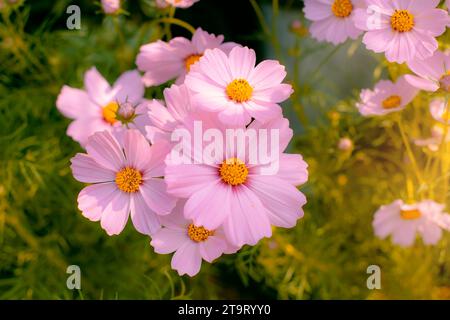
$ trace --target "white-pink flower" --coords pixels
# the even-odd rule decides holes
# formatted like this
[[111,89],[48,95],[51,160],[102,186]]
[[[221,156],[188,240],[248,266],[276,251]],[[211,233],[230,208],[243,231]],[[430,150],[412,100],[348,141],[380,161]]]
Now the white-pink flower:
[[[288,228],[292,228],[303,215],[302,207],[306,202],[306,197],[295,187],[306,182],[308,176],[307,165],[299,154],[288,154],[284,152],[293,134],[287,119],[278,118],[264,124],[254,121],[242,133],[247,134],[256,133],[252,139],[240,140],[230,143],[218,143],[215,139],[213,161],[199,159],[195,150],[210,145],[210,141],[194,141],[187,146],[183,145],[183,149],[194,150],[183,154],[185,162],[175,158],[178,153],[172,151],[166,159],[165,179],[169,192],[175,196],[187,199],[183,215],[188,219],[192,219],[195,224],[210,230],[214,230],[222,226],[228,240],[234,245],[239,247],[245,244],[255,245],[260,239],[271,235],[271,225]],[[263,164],[260,158],[254,159],[261,149],[255,150],[251,147],[261,145],[268,150],[272,150],[271,155]],[[259,130],[278,132],[278,139],[268,141],[260,137]],[[225,138],[227,128],[211,125]],[[191,137],[196,137],[195,127],[185,126]],[[204,130],[208,129],[207,120],[203,124]],[[267,172],[268,166],[273,171]]]
[[224,124],[237,127],[247,126],[252,117],[262,123],[281,116],[282,112],[279,103],[289,98],[293,91],[291,85],[282,83],[286,75],[285,67],[275,60],[264,60],[255,67],[256,57],[254,50],[245,47],[234,47],[228,55],[217,49],[207,51],[202,59],[194,66],[186,78],[185,85],[193,91],[193,105],[206,111],[218,113],[218,117]]
[[433,56],[424,60],[416,60],[408,62],[408,67],[418,76],[412,75],[406,75],[405,77],[410,84],[420,89],[432,92],[434,92],[441,88],[450,92],[450,54],[437,50]]
[[305,17],[313,22],[310,27],[310,32],[312,37],[320,41],[326,41],[334,44],[335,45],[345,42],[348,38],[355,39],[364,32],[356,27],[353,20],[355,9],[364,7],[364,0],[305,0],[304,3],[305,7],[304,8]]
[[169,151],[167,143],[162,143],[150,145],[144,137],[138,130],[131,129],[114,134],[107,131],[96,133],[89,138],[86,146],[87,154],[78,153],[71,161],[71,166],[74,177],[80,182],[92,184],[83,189],[78,196],[78,206],[84,216],[93,221],[101,221],[101,227],[110,235],[120,234],[125,226],[131,211],[131,219],[136,230],[144,234],[150,235],[157,231],[160,227],[158,215],[165,215],[170,213],[176,204],[176,198],[166,193],[166,184],[161,178],[164,174],[164,159]]
[[201,226],[197,226],[190,220],[184,219],[183,212],[185,201],[179,201],[172,214],[160,218],[163,227],[152,236],[151,244],[154,248],[155,252],[161,254],[169,254],[175,252],[172,258],[171,265],[173,269],[177,271],[180,276],[186,274],[192,277],[196,275],[200,270],[203,259],[204,260],[211,263],[223,254],[228,254],[235,253],[239,248],[232,245],[228,242],[222,229],[208,230]]
[[438,43],[435,38],[443,34],[450,20],[447,11],[436,8],[439,4],[440,0],[392,0],[388,1],[374,0],[366,0],[367,7],[355,10],[355,23],[358,28],[367,31],[362,39],[367,48],[377,53],[384,52],[388,61],[393,62],[402,63],[412,61],[417,59],[422,60],[430,57],[438,48]]
[[237,44],[232,42],[224,42],[223,35],[216,36],[208,33],[199,28],[195,32],[191,40],[181,37],[177,37],[169,41],[168,43],[160,40],[142,46],[136,60],[136,64],[140,70],[145,72],[143,79],[146,86],[154,86],[159,85],[176,78],[176,83],[181,85],[184,81],[185,75],[189,72],[190,68],[198,62],[207,49],[219,48],[225,52],[229,52]]
[[[136,70],[123,73],[117,80],[112,87],[109,84],[100,74],[94,66],[84,74],[84,90],[70,87],[65,85],[58,96],[56,103],[58,110],[66,117],[74,120],[69,126],[67,130],[67,134],[84,147],[89,136],[96,132],[103,131],[110,131],[121,126],[120,122],[117,118],[117,114],[120,104],[127,102],[137,105],[144,100],[144,87],[139,74]],[[143,111],[142,106],[138,111]]]
[[406,204],[401,200],[396,200],[388,205],[381,206],[375,214],[373,225],[376,234],[379,238],[383,239],[390,235],[392,236],[392,242],[405,247],[413,245],[417,234],[421,235],[425,244],[436,244],[440,239],[442,235],[442,229],[448,223],[449,215],[443,212],[445,207],[444,205],[435,202],[431,200],[426,200],[413,204]]
[[382,80],[378,82],[373,90],[365,89],[361,91],[360,100],[356,105],[360,113],[365,116],[378,115],[385,115],[389,113],[399,111],[403,109],[414,99],[418,92],[418,89],[409,84],[404,77],[400,77],[395,84],[394,82],[387,80]]

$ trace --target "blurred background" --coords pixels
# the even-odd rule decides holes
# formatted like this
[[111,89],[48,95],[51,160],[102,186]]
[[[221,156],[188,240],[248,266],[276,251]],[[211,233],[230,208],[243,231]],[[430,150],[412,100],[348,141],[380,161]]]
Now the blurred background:
[[[398,75],[405,67],[385,63],[382,57],[369,53],[358,39],[337,47],[317,42],[309,37],[302,11],[302,1],[202,0],[190,8],[176,10],[176,17],[212,33],[225,35],[225,39],[255,48],[259,60],[278,59],[288,67],[288,81],[294,85],[295,93],[283,107],[296,133],[289,150],[302,154],[309,165],[310,179],[302,189],[308,199],[304,217],[293,230],[276,229],[272,238],[262,240],[257,246],[244,248],[236,255],[222,257],[212,265],[204,263],[201,271],[195,278],[181,277],[170,268],[170,255],[156,255],[150,245],[148,237],[139,234],[129,225],[120,236],[108,237],[99,225],[84,218],[76,207],[76,196],[83,186],[70,175],[69,159],[82,148],[65,135],[68,122],[55,108],[56,97],[64,84],[81,88],[84,71],[94,65],[111,82],[124,71],[135,68],[134,61],[140,46],[162,37],[164,25],[153,22],[167,13],[156,8],[153,0],[123,1],[126,14],[115,17],[103,15],[100,4],[94,1],[0,0],[0,299],[358,299],[450,299],[450,238],[447,233],[436,247],[427,247],[418,241],[413,248],[403,249],[374,237],[371,225],[373,214],[379,206],[405,196],[405,180],[410,174],[399,134],[389,117],[381,119],[365,119],[358,114],[354,105],[361,89],[370,87],[381,78]],[[420,98],[406,114],[410,136],[426,135],[426,122],[432,123]],[[379,265],[382,271],[382,290],[369,290],[366,285],[368,265]],[[76,3],[81,9],[81,30],[68,30],[66,7]],[[81,266],[81,290],[69,290],[66,286],[68,265]],[[147,88],[146,98],[161,98],[163,87]],[[177,26],[171,26],[172,35],[190,37],[189,33]],[[350,138],[352,146],[344,150],[337,148],[341,138]]]

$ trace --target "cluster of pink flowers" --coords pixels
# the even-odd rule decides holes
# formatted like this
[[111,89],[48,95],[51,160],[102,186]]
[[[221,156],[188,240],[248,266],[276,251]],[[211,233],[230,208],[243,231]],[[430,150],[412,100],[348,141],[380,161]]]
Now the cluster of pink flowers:
[[[78,207],[86,218],[99,222],[108,235],[120,235],[130,217],[135,230],[149,236],[155,252],[163,254],[174,253],[171,266],[181,275],[193,276],[199,272],[202,261],[212,262],[223,254],[235,253],[244,245],[256,245],[262,238],[271,236],[273,227],[293,228],[302,216],[306,198],[297,188],[308,180],[307,166],[301,155],[285,153],[293,134],[279,104],[289,98],[293,87],[282,82],[286,76],[285,68],[276,60],[266,60],[257,64],[254,50],[229,42],[223,42],[223,36],[215,36],[198,28],[191,40],[179,37],[167,42],[159,41],[142,46],[136,61],[139,70],[144,72],[143,76],[136,70],[124,72],[111,87],[95,68],[86,71],[83,90],[64,85],[55,103],[62,114],[73,120],[66,133],[86,149],[86,153],[79,153],[70,161],[74,178],[88,185],[78,195]],[[196,139],[196,130],[198,122],[206,130],[225,137],[230,129],[242,133],[245,139],[231,144],[215,142],[213,161],[199,161],[195,152],[185,157],[183,162],[177,161],[176,154],[179,146],[173,139],[178,132],[185,132],[195,139],[186,145],[193,150],[207,147],[207,141]],[[176,80],[174,85],[164,89],[164,100],[144,99],[145,87],[163,84],[170,80]],[[253,161],[254,145],[272,152],[268,161]],[[275,138],[265,139],[260,135],[251,136],[253,132],[269,131],[276,132]]]
[[320,41],[325,41],[335,44],[344,43],[348,38],[355,39],[363,33],[363,42],[369,50],[379,53],[384,52],[388,61],[400,63],[409,62],[415,60],[423,60],[432,56],[438,48],[438,44],[435,38],[443,34],[450,23],[450,19],[447,11],[437,8],[441,0],[394,0],[390,1],[370,0],[305,0],[305,6],[304,10],[306,18],[313,21],[310,30],[313,37]]
[[[367,89],[362,90],[356,106],[362,116],[382,116],[405,109],[422,90],[439,94],[430,102],[430,113],[437,122],[431,129],[431,136],[423,139],[419,138],[412,140],[417,146],[426,147],[434,153],[443,142],[450,142],[450,133],[442,127],[450,124],[450,111],[448,107],[448,99],[450,92],[450,55],[439,50],[437,38],[442,35],[450,24],[448,11],[438,8],[441,0],[305,0],[304,14],[306,18],[312,21],[310,31],[313,37],[320,41],[326,41],[336,45],[344,42],[348,39],[355,39],[362,35],[362,41],[368,49],[378,53],[384,53],[388,62],[405,63],[413,73],[400,76],[396,81],[382,80],[378,82],[373,90]],[[441,237],[442,229],[450,230],[450,215],[443,213],[444,206],[431,200],[405,204],[402,200],[396,200],[392,204],[383,206],[376,212],[373,224],[377,236],[384,238],[391,234],[393,243],[405,246],[413,245],[417,233],[421,235],[426,244],[435,244]],[[446,7],[450,10],[450,1],[446,0]],[[438,96],[442,93],[448,97]]]

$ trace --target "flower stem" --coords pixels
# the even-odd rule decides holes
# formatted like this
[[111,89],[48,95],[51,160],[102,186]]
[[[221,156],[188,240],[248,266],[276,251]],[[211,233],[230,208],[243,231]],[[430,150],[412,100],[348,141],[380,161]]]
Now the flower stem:
[[409,158],[412,164],[414,172],[416,176],[419,183],[422,184],[423,182],[423,178],[418,166],[409,141],[406,135],[406,132],[404,127],[403,122],[401,117],[398,117],[398,121],[397,122],[401,136],[407,152]]
[[155,23],[166,23],[180,26],[187,30],[193,34],[195,33],[195,28],[191,25],[188,23],[176,18],[161,18],[157,20],[155,20]]

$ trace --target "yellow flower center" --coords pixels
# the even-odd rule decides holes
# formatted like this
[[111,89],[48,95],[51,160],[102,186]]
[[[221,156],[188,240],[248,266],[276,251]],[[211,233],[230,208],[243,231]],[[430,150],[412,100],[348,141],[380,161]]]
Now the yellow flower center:
[[195,54],[188,56],[185,60],[185,67],[188,72],[189,72],[192,65],[199,61],[202,56],[203,55],[196,54]]
[[201,242],[207,240],[209,236],[213,236],[215,231],[211,231],[206,229],[202,226],[198,227],[191,223],[188,227],[188,235],[190,239],[196,242]]
[[399,107],[401,104],[401,97],[396,95],[392,95],[384,100],[382,103],[383,108],[386,109],[393,109]]
[[349,16],[352,13],[353,9],[353,5],[351,1],[349,0],[335,0],[333,4],[332,5],[332,11],[335,16],[341,18],[345,18]]
[[243,162],[237,158],[231,158],[222,162],[219,168],[219,173],[222,180],[226,183],[230,185],[235,186],[242,184],[245,182],[248,175],[248,169],[244,162]]
[[142,174],[137,170],[133,168],[129,167],[125,167],[116,174],[115,182],[117,186],[121,191],[129,193],[133,193],[138,191],[142,182]]
[[236,79],[229,83],[226,89],[226,92],[229,98],[234,101],[239,103],[248,101],[251,97],[253,92],[253,88],[252,87],[248,82],[247,80],[243,79]]
[[414,20],[414,16],[407,10],[395,10],[395,11],[391,18],[391,25],[394,30],[400,32],[407,32],[412,30],[415,24]]
[[117,121],[116,116],[119,107],[118,103],[114,102],[111,102],[102,108],[103,119],[108,123],[112,125]]
[[421,212],[417,209],[413,209],[409,210],[401,210],[400,213],[402,219],[408,220],[412,220],[417,219],[421,217]]

